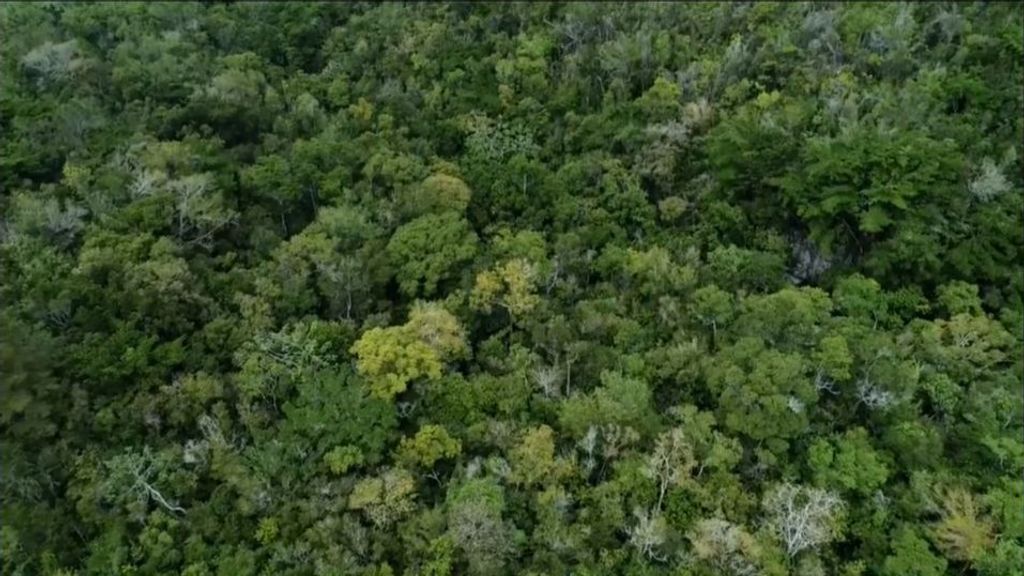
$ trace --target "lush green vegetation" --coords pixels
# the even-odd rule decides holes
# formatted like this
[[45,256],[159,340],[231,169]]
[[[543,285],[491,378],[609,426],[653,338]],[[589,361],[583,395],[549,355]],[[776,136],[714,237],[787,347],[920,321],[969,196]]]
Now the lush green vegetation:
[[1022,126],[1023,9],[1011,4],[455,4],[451,5],[8,3],[0,8],[0,370],[1,491],[0,572],[12,575],[675,575],[1007,576],[1024,573]]

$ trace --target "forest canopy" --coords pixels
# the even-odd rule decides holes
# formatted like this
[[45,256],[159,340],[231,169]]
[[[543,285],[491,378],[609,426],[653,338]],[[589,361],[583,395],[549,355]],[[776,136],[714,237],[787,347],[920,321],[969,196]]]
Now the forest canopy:
[[0,572],[6,575],[96,576],[557,576],[1009,576],[1024,573],[1024,166],[1024,9],[1012,3],[112,3],[39,2],[0,5]]

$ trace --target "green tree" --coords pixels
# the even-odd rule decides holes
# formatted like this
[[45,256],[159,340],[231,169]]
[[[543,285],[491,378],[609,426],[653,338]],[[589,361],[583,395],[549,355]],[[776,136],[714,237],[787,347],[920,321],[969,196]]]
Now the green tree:
[[823,439],[817,440],[809,449],[808,462],[819,484],[870,495],[883,486],[889,475],[889,468],[884,457],[872,447],[867,431],[862,428],[855,428],[846,432],[833,442]]
[[50,370],[53,351],[53,342],[47,335],[5,313],[0,315],[0,372],[2,376],[0,387],[0,423],[7,439],[30,442],[40,440],[53,435],[57,430],[53,417],[52,397],[57,391],[57,385]]
[[591,393],[571,397],[562,404],[559,416],[560,426],[574,437],[578,438],[583,436],[591,426],[612,425],[631,427],[635,430],[645,432],[651,430],[658,422],[652,406],[651,391],[644,381],[613,372],[606,372],[601,374],[601,385]]
[[897,531],[892,541],[892,552],[884,561],[882,568],[882,574],[889,576],[903,575],[926,576],[939,576],[946,573],[947,561],[933,553],[927,541],[916,534],[911,527],[903,527]]
[[807,374],[807,361],[799,354],[788,354],[767,348],[761,340],[754,338],[744,338],[722,352],[708,371],[709,384],[718,397],[718,404],[723,423],[729,430],[741,433],[754,440],[780,441],[803,434],[807,429],[809,414],[815,407],[817,393]]
[[477,253],[477,237],[468,224],[458,213],[450,211],[422,216],[397,229],[387,245],[387,254],[395,269],[398,282],[403,293],[410,296],[430,296],[436,293],[439,283],[454,277],[459,267],[472,259]]
[[[379,463],[387,445],[395,440],[396,414],[391,403],[369,394],[347,368],[307,374],[298,381],[296,387],[297,395],[281,406],[285,418],[279,425],[282,440],[305,446],[308,456],[320,459],[332,453],[328,463],[333,469],[342,462],[351,461],[353,465],[365,461],[371,464]],[[344,452],[338,455],[339,446]]]

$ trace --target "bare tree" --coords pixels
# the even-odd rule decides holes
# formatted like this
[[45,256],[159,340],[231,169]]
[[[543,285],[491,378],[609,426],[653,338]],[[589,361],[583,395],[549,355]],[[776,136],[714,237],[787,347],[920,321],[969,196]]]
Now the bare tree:
[[550,398],[559,396],[561,392],[560,386],[562,377],[560,369],[556,366],[541,366],[532,370],[531,375],[534,381],[545,396]]
[[637,520],[636,524],[626,530],[630,544],[638,550],[641,555],[651,560],[664,561],[667,557],[658,553],[658,549],[664,544],[667,538],[668,530],[667,524],[658,510],[652,511],[636,508],[633,513]]
[[713,518],[699,521],[689,536],[694,553],[698,558],[714,567],[719,573],[737,576],[753,576],[761,572],[758,564],[760,549],[754,537],[741,527],[721,519]]
[[46,221],[46,229],[52,236],[70,238],[78,234],[85,226],[84,219],[88,212],[86,208],[72,204],[68,204],[62,209],[58,201],[52,200],[44,204],[44,214]]
[[233,220],[234,215],[219,205],[219,198],[214,195],[212,176],[206,173],[189,175],[169,182],[167,186],[175,197],[177,217],[178,236],[183,237],[187,232],[194,230],[204,235],[211,233]]
[[85,69],[89,61],[83,57],[76,40],[56,44],[47,41],[28,52],[20,61],[22,67],[36,76],[37,83],[41,85],[54,82],[60,82],[71,79]]
[[889,392],[872,383],[869,378],[865,377],[858,381],[857,395],[858,403],[863,404],[872,410],[884,410],[891,406],[895,401],[893,395]]
[[578,441],[577,445],[586,455],[583,464],[583,468],[589,475],[596,466],[595,450],[597,446],[598,432],[597,428],[591,425],[582,439]]
[[478,500],[472,500],[455,505],[449,515],[449,532],[456,545],[464,551],[473,573],[490,573],[501,568],[512,551],[511,528],[501,519],[500,512],[486,502]]
[[985,158],[968,185],[968,189],[972,197],[976,200],[983,203],[988,202],[1006,193],[1012,189],[1012,185],[1002,172],[999,166],[989,158]]
[[840,497],[830,491],[784,483],[771,490],[764,498],[763,505],[767,515],[766,520],[767,526],[781,539],[789,556],[793,557],[802,551],[822,545],[834,539],[839,529],[839,518],[845,505]]
[[341,255],[331,262],[316,262],[315,265],[323,280],[326,288],[332,293],[339,294],[344,301],[343,305],[345,310],[344,317],[351,320],[355,293],[364,291],[368,285],[368,280],[361,261],[353,255]]
[[143,506],[152,500],[170,512],[183,514],[187,511],[180,506],[168,501],[152,482],[157,472],[155,458],[147,446],[140,452],[130,450],[106,460],[105,464],[108,474],[102,486],[106,498],[122,500],[128,505],[134,504]]
[[636,443],[640,437],[638,432],[630,426],[624,426],[616,424],[607,424],[601,426],[599,431],[601,435],[602,443],[602,454],[605,460],[610,460],[621,456],[629,446]]
[[154,193],[157,187],[163,180],[163,175],[159,172],[151,170],[140,170],[135,173],[132,181],[129,185],[129,191],[132,198],[142,198],[147,197]]
[[644,470],[645,475],[656,480],[658,484],[659,493],[656,509],[661,510],[665,494],[670,487],[679,485],[690,476],[692,470],[696,464],[692,446],[680,428],[674,428],[658,436],[653,454],[648,457]]

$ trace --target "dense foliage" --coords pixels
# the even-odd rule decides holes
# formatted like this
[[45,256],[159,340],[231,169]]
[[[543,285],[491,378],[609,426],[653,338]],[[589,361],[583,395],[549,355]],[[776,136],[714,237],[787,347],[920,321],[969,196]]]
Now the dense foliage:
[[0,572],[12,575],[676,575],[1006,576],[1024,573],[1022,127],[1023,27],[1019,4],[969,4],[536,4],[8,3],[0,8],[0,373],[1,493]]

